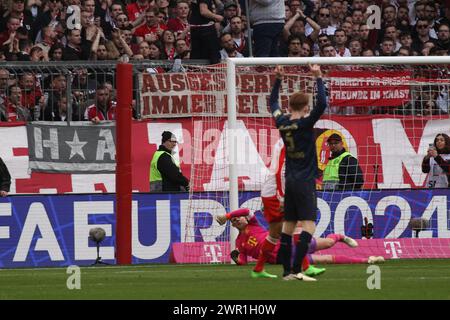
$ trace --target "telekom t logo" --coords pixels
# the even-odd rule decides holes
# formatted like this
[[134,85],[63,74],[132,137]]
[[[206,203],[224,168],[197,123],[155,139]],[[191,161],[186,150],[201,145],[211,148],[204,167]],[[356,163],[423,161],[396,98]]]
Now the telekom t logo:
[[392,259],[398,259],[401,254],[402,254],[401,245],[399,241],[387,241],[383,243],[387,254],[391,254],[392,255]]
[[221,248],[219,244],[208,244],[203,246],[204,248],[205,256],[211,258],[210,263],[217,263],[222,262],[218,259],[221,258],[223,256]]

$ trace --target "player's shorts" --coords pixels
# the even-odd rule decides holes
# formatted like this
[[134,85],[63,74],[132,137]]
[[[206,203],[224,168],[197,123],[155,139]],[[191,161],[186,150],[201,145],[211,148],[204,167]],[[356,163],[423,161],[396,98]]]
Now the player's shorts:
[[317,215],[317,201],[315,181],[314,179],[307,181],[293,181],[290,179],[286,179],[286,184],[284,202],[284,219],[287,221],[303,221],[307,220],[312,221],[316,221]]
[[270,197],[262,197],[264,216],[267,222],[270,223],[277,222],[281,222],[283,219],[284,215],[282,211],[280,210],[280,206],[281,204],[277,196],[274,196]]

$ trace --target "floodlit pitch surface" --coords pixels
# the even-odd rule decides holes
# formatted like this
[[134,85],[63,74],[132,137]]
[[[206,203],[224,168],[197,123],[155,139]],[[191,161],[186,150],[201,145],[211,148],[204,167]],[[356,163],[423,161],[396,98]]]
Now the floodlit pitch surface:
[[[450,299],[450,260],[429,259],[431,260],[404,260],[388,261],[380,265],[381,277],[381,289],[368,290],[367,285],[368,279],[372,274],[367,273],[367,265],[326,265],[327,271],[315,282],[285,281],[279,279],[250,279],[251,266],[240,267],[229,265],[156,265],[114,266],[81,268],[81,290],[69,290],[66,285],[69,275],[64,268],[18,269],[0,269],[0,299],[161,299],[165,300],[176,299],[198,299],[207,300],[212,299],[231,300],[288,299]],[[267,271],[280,275],[281,266],[268,266]],[[309,290],[298,290],[304,288]]]

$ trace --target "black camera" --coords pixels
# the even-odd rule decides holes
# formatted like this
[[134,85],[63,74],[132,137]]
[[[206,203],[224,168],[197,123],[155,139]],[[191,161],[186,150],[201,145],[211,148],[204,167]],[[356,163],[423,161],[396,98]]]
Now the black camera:
[[364,220],[364,224],[361,227],[361,234],[362,238],[364,238],[369,239],[373,237],[373,231],[374,227],[372,223],[368,223],[368,220],[365,216]]

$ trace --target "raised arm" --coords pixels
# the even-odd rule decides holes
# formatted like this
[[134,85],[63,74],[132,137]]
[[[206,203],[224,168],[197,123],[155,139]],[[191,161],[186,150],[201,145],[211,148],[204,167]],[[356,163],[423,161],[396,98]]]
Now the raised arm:
[[324,112],[327,106],[325,91],[325,89],[322,78],[322,74],[319,65],[314,65],[309,67],[313,75],[316,79],[317,86],[316,105],[312,110],[309,117],[306,117],[312,126],[318,121],[320,117]]
[[280,91],[282,77],[283,75],[281,66],[277,66],[275,70],[276,80],[273,86],[269,101],[271,112],[274,118],[277,119],[283,114],[279,105],[279,89]]
[[228,213],[227,213],[224,215],[222,215],[216,216],[216,221],[221,225],[225,224],[227,220],[231,220],[231,219],[236,217],[247,216],[250,214],[250,210],[247,208],[241,208]]

